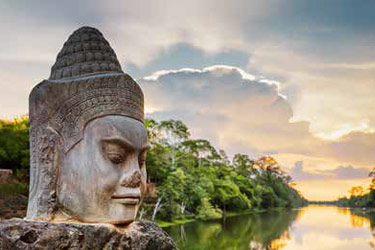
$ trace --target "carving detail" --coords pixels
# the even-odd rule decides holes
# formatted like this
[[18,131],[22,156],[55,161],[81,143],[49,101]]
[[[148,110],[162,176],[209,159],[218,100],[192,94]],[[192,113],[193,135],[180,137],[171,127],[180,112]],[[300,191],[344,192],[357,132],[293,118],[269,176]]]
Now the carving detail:
[[56,62],[53,66],[51,71],[50,80],[57,80],[86,75],[94,73],[113,72],[122,72],[121,67],[114,52],[111,48],[108,42],[97,29],[88,27],[83,27],[74,32],[68,39],[64,45],[63,48],[57,57]]
[[[98,30],[92,28],[84,27],[73,33],[65,43],[51,71],[50,79],[46,80],[35,86],[30,95],[29,103],[30,127],[30,148],[31,158],[29,203],[27,217],[33,219],[50,220],[57,206],[57,198],[56,187],[60,169],[69,150],[82,140],[86,124],[95,119],[109,115],[126,116],[143,122],[144,116],[144,97],[141,89],[135,81],[128,75],[123,73],[115,55],[109,44]],[[139,184],[140,176],[135,176],[133,180],[126,184],[133,187]]]

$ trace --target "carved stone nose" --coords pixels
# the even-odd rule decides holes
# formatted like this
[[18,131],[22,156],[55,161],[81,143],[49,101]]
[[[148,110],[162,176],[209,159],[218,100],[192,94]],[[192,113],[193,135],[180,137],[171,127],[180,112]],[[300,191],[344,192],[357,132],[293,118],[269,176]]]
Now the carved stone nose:
[[134,188],[142,186],[141,185],[141,173],[140,175],[139,171],[135,171],[130,177],[127,177],[122,180],[121,185],[122,186],[130,188]]

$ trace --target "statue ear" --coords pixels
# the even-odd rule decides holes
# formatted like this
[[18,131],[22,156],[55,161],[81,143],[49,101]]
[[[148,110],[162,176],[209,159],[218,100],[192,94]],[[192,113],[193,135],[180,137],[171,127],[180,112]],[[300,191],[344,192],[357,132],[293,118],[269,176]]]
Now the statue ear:
[[63,141],[60,135],[56,131],[51,128],[47,128],[50,130],[51,140],[51,146],[49,154],[48,166],[50,170],[49,173],[50,177],[50,192],[48,200],[48,220],[53,219],[54,214],[57,210],[57,188],[59,176],[60,169],[62,165],[62,162],[64,158],[63,147]]
[[31,137],[31,156],[32,160],[30,166],[30,188],[28,209],[27,214],[27,218],[30,219],[50,220],[52,219],[57,206],[57,196],[56,191],[59,168],[62,160],[61,156],[62,148],[62,138],[55,130],[48,126],[43,126],[41,125],[36,127],[31,127],[30,131]]

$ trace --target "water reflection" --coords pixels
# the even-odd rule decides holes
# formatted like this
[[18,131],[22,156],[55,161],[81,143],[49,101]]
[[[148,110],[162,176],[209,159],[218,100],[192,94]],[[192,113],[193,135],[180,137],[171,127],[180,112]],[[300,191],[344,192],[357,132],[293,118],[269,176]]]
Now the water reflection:
[[184,225],[170,227],[165,229],[175,240],[181,250],[191,250],[195,249],[204,250],[230,250],[234,249],[259,250],[270,250],[289,249],[293,250],[306,249],[310,250],[319,249],[333,249],[362,250],[375,248],[375,214],[364,210],[353,210],[346,208],[340,208],[332,206],[310,206],[299,210],[285,211],[276,211],[259,214],[237,216],[221,220],[202,222],[195,222]]
[[225,220],[220,220],[204,222],[195,222],[180,226],[169,227],[165,229],[175,240],[179,247],[184,250],[201,249],[201,250],[224,249],[228,250],[233,249],[252,249],[256,250],[260,249],[275,250],[280,249],[287,244],[290,239],[289,232],[289,228],[294,220],[296,219],[299,212],[295,211],[271,212],[255,215],[247,215],[232,217]]
[[351,215],[364,220],[359,223],[356,223],[356,225],[365,225],[365,226],[369,225],[372,234],[372,238],[370,242],[370,246],[373,248],[375,248],[375,211],[373,210],[369,211],[364,209],[351,209]]

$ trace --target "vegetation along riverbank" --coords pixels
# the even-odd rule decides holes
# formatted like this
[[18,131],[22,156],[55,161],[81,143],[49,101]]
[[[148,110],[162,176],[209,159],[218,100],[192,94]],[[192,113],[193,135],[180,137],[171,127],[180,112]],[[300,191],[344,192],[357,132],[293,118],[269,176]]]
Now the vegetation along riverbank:
[[[244,154],[236,154],[230,161],[224,151],[215,149],[206,139],[191,139],[188,127],[179,120],[156,121],[148,118],[145,122],[147,128],[151,147],[148,153],[146,161],[148,177],[148,194],[145,198],[139,213],[139,219],[149,219],[167,223],[182,223],[196,219],[220,218],[224,216],[241,213],[259,211],[272,208],[291,208],[305,205],[307,202],[297,190],[293,188],[292,179],[280,167],[276,160],[268,155],[255,160]],[[8,213],[13,209],[6,205],[7,201],[20,199],[25,204],[25,192],[28,181],[29,155],[28,118],[24,117],[9,121],[0,120],[0,168],[13,170],[13,176],[0,193],[0,199],[2,203],[2,213]],[[21,211],[18,216],[23,216]]]
[[362,208],[364,210],[375,212],[375,166],[371,170],[368,175],[371,180],[370,184],[367,189],[361,186],[356,186],[352,187],[349,191],[350,196],[348,197],[344,196],[334,201],[309,201],[310,205],[311,204],[334,205],[342,207],[358,208]]

